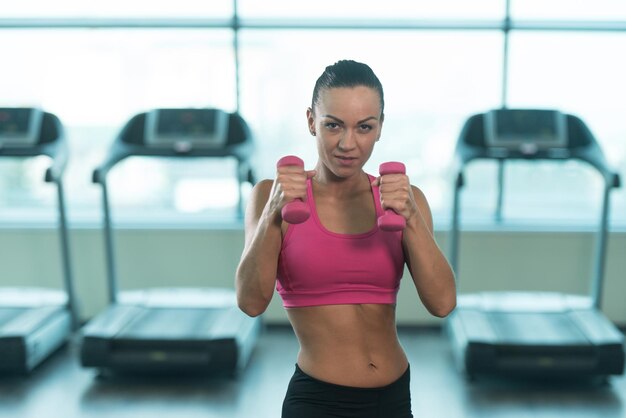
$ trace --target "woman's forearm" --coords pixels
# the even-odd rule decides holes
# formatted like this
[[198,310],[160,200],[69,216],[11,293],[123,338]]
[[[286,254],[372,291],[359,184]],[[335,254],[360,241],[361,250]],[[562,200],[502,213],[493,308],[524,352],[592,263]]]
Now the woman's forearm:
[[274,291],[278,260],[281,244],[281,225],[280,220],[264,211],[257,224],[253,235],[244,249],[236,274],[235,282],[239,307],[247,314],[251,316],[257,316],[264,312],[271,300]]
[[439,248],[425,222],[419,217],[408,222],[403,234],[403,242],[406,260],[421,301],[431,314],[440,317],[444,317],[450,313],[456,305],[456,291],[454,274],[444,255]]

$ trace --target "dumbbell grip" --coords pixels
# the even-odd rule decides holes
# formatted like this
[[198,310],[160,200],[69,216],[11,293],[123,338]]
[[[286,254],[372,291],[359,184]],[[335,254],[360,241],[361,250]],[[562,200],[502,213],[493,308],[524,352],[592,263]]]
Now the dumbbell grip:
[[[302,223],[308,219],[310,215],[309,206],[300,199],[296,199],[284,205],[281,211],[282,218],[286,223],[295,224]],[[290,165],[295,166],[304,167],[304,162],[299,157],[290,155],[281,158],[277,163],[277,167],[290,166]]]
[[[406,221],[404,217],[398,214],[393,209],[386,209],[385,214],[380,216],[377,222],[380,229],[384,231],[402,231],[406,226]],[[404,174],[406,171],[405,164],[398,162],[388,162],[380,165],[379,172],[381,176],[389,174]]]

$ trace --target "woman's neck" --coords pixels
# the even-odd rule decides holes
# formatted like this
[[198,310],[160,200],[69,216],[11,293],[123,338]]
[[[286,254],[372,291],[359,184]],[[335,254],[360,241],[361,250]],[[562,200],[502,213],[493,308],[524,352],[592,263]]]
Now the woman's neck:
[[318,165],[316,174],[312,180],[316,182],[321,190],[323,188],[324,193],[338,196],[342,196],[361,193],[366,187],[370,189],[369,178],[363,170],[360,171],[349,177],[338,177],[325,167]]

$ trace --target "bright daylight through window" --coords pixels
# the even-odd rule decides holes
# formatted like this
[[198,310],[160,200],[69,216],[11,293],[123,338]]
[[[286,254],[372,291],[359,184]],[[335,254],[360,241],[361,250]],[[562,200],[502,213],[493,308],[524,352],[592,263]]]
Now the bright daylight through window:
[[[551,108],[583,118],[596,136],[612,167],[626,179],[626,127],[624,120],[626,57],[626,25],[616,27],[614,22],[626,20],[626,7],[621,1],[572,2],[510,1],[511,26],[506,39],[505,0],[418,2],[391,1],[393,8],[374,3],[321,1],[320,14],[288,0],[255,1],[116,1],[101,2],[25,0],[4,5],[0,28],[0,107],[35,106],[57,115],[64,125],[70,148],[70,161],[64,178],[70,223],[90,225],[100,220],[101,191],[90,178],[123,125],[136,114],[160,107],[214,107],[242,114],[255,137],[254,170],[257,179],[273,177],[276,159],[285,154],[299,154],[308,166],[315,164],[315,150],[306,128],[305,111],[311,100],[310,88],[322,65],[347,57],[369,63],[385,84],[386,120],[375,157],[365,169],[375,174],[379,163],[391,159],[405,161],[411,181],[424,190],[431,204],[437,227],[445,227],[451,213],[453,151],[463,123],[472,115],[505,105],[511,108]],[[237,163],[233,158],[186,161],[132,157],[115,168],[109,178],[114,217],[122,222],[140,224],[237,222]],[[504,222],[579,227],[595,225],[599,216],[602,182],[593,171],[578,162],[528,164],[519,161],[505,166]],[[54,220],[55,190],[42,181],[48,161],[44,158],[0,160],[0,218],[4,224],[48,224]],[[464,219],[479,225],[492,225],[497,196],[497,164],[479,161],[466,172],[467,187],[463,197]],[[626,187],[612,194],[611,225],[626,228]]]

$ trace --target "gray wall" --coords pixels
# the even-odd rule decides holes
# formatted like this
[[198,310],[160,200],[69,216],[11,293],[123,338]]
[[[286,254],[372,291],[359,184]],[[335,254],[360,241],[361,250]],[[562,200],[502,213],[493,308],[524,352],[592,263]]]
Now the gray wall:
[[[460,291],[499,290],[538,290],[583,293],[588,291],[594,240],[590,232],[463,232],[460,261]],[[232,287],[234,273],[240,256],[243,243],[242,230],[122,229],[115,233],[118,250],[118,271],[122,289],[187,286],[196,287],[217,286]],[[30,285],[48,287],[60,287],[61,278],[56,231],[48,229],[12,229],[0,229],[0,286]],[[102,236],[100,231],[95,229],[76,229],[71,231],[72,260],[82,319],[88,319],[105,307],[107,302]],[[626,233],[612,233],[610,237],[604,296],[604,309],[610,319],[622,326],[626,323]],[[420,304],[409,275],[406,271],[399,296],[397,312],[398,322],[402,324],[437,324],[439,319],[431,317]],[[267,322],[282,323],[287,321],[279,298],[276,294],[265,316]],[[446,234],[442,232],[435,235],[441,247],[446,248]]]

